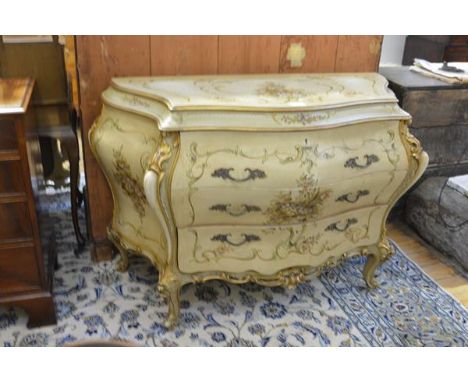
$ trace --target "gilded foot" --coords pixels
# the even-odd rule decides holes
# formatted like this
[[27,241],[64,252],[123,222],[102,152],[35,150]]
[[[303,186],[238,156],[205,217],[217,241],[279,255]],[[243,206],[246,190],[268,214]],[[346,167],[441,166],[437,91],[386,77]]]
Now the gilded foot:
[[364,279],[366,283],[369,288],[375,288],[379,286],[375,278],[375,270],[393,254],[393,250],[389,244],[387,239],[383,239],[375,248],[370,249],[370,253],[368,255],[367,261],[365,265],[363,273]]
[[121,272],[127,271],[129,266],[128,251],[126,247],[125,247],[116,231],[115,231],[109,226],[107,230],[108,239],[113,243],[120,255],[120,259],[116,265],[116,269]]
[[165,299],[168,306],[168,314],[164,324],[168,329],[173,329],[177,322],[178,322],[180,310],[179,303],[180,284],[173,280],[166,283],[162,280],[158,286],[158,290]]
[[129,266],[128,252],[125,250],[120,250],[120,258],[116,266],[117,271],[122,272],[124,272],[128,270]]
[[364,275],[364,279],[366,283],[369,288],[374,288],[378,287],[378,284],[375,278],[375,271],[380,264],[382,263],[381,257],[382,256],[373,254],[369,254],[365,265],[363,273]]

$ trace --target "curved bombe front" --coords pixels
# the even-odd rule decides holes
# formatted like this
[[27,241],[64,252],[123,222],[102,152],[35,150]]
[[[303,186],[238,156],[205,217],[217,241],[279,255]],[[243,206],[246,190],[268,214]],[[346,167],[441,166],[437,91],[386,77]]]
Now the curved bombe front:
[[[269,76],[267,88],[256,77],[217,78],[147,79],[120,79],[104,93],[104,108],[89,135],[91,147],[110,185],[115,207],[107,235],[121,253],[119,270],[127,270],[129,253],[148,257],[160,272],[158,290],[167,299],[169,311],[165,326],[174,327],[179,315],[179,292],[183,284],[219,279],[234,283],[256,282],[267,286],[280,285],[291,287],[305,281],[308,274],[317,273],[352,256],[369,256],[363,274],[368,286],[375,287],[374,271],[393,252],[385,236],[385,222],[391,207],[422,174],[429,160],[417,140],[408,132],[409,115],[399,109],[396,99],[386,89],[386,82],[377,74],[350,75],[312,75],[302,80],[328,83],[323,96],[293,87],[300,83],[295,76]],[[281,101],[281,109],[264,109],[256,113],[255,107],[231,104],[232,110],[224,110],[218,103],[233,103],[236,99],[220,93],[232,86],[237,93],[243,88],[235,81],[245,82],[250,90],[258,82],[262,92],[248,96],[249,102]],[[191,94],[173,95],[182,90],[193,91],[199,95],[208,90],[197,107],[190,107]],[[292,96],[296,105],[304,97],[312,110],[287,109]],[[342,106],[322,104],[330,96]],[[172,110],[178,101],[184,111]],[[167,91],[174,83],[174,93]],[[165,90],[157,94],[158,85]],[[283,84],[292,81],[289,87]]]

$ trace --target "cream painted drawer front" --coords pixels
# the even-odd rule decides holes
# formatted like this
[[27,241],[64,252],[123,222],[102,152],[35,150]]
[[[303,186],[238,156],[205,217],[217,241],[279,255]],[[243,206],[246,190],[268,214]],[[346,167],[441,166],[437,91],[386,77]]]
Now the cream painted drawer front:
[[383,171],[359,177],[355,177],[334,183],[318,184],[313,182],[308,179],[304,179],[299,188],[287,189],[272,189],[260,188],[252,190],[247,187],[237,187],[230,190],[212,188],[202,189],[195,189],[189,198],[187,190],[173,190],[173,208],[176,221],[178,227],[211,225],[215,224],[236,225],[274,225],[295,224],[314,221],[340,213],[369,206],[387,204],[392,196],[407,174],[407,171]]
[[392,171],[408,168],[407,158],[399,137],[397,121],[386,121],[351,125],[344,128],[334,128],[311,131],[274,133],[264,132],[181,132],[180,150],[181,154],[174,175],[172,191],[215,188],[234,190],[240,188],[294,189],[298,187],[300,180],[307,176],[311,181],[316,178],[320,182],[345,179],[381,171]]
[[342,214],[315,222],[300,225],[280,226],[223,226],[191,227],[178,229],[178,239],[179,251],[178,260],[180,271],[189,273],[213,271],[236,272],[256,271],[265,274],[271,274],[285,268],[296,266],[317,266],[324,263],[330,256],[337,257],[348,251],[357,247],[374,244],[378,242],[386,206],[381,206],[358,210]]

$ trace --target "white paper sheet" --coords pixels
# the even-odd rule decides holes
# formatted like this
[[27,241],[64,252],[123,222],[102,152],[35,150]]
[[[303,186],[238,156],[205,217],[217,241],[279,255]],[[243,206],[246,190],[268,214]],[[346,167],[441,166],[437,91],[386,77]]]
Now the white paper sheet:
[[434,63],[421,59],[414,59],[414,65],[410,67],[410,70],[435,78],[451,83],[468,83],[468,62],[449,62],[448,65],[456,67],[460,69],[464,70],[464,73],[457,73],[440,70],[443,65],[444,64],[440,62]]

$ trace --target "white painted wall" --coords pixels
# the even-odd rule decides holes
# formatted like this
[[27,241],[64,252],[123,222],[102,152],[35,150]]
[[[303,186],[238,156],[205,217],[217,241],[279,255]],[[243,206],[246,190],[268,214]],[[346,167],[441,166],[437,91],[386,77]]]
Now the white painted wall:
[[380,66],[385,65],[401,65],[402,61],[405,42],[407,35],[384,35],[382,46],[380,62]]

